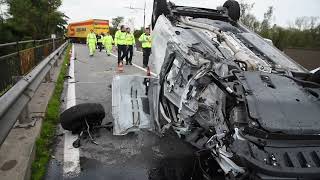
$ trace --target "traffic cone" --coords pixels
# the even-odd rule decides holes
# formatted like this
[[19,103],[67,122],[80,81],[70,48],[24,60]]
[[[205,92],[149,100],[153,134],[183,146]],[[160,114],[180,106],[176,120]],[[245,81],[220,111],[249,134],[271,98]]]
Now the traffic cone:
[[150,68],[151,67],[147,66],[147,76],[151,76]]
[[120,73],[124,72],[123,62],[120,62],[118,65],[118,72]]

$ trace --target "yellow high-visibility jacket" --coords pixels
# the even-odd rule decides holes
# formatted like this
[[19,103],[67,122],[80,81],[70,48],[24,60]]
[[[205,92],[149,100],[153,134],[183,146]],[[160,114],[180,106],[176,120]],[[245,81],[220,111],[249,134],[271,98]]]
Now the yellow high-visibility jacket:
[[118,30],[115,35],[115,37],[114,42],[116,46],[119,45],[126,45],[126,34],[128,33],[124,32],[120,31],[122,30]]
[[142,48],[151,48],[152,46],[152,40],[150,35],[146,35],[144,32],[139,38],[139,40],[142,44]]
[[87,44],[97,44],[97,39],[95,33],[89,33],[87,36]]
[[127,33],[126,38],[126,44],[129,45],[134,45],[135,43],[135,38],[133,34],[131,33]]
[[106,35],[105,37],[104,35],[103,41],[104,42],[102,42],[104,46],[111,45],[114,43],[113,37],[110,35]]

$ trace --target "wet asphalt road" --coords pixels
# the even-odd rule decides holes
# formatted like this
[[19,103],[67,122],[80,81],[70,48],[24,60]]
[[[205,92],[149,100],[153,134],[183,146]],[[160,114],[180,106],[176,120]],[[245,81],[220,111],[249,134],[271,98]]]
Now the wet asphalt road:
[[[147,179],[154,180],[189,179],[193,171],[193,167],[194,159],[193,155],[194,149],[189,145],[177,138],[173,133],[161,138],[151,132],[146,131],[142,131],[124,136],[113,136],[111,131],[105,129],[101,129],[94,134],[95,138],[99,145],[92,144],[88,139],[81,140],[80,155],[80,159],[81,173],[76,177],[70,177],[64,179],[83,180],[89,179],[94,180],[143,180]],[[117,61],[116,57],[106,55],[105,52],[96,52],[95,57],[88,57],[88,48],[84,45],[76,44],[75,49],[76,54],[75,67],[76,91],[76,104],[91,102],[100,103],[104,106],[106,114],[103,124],[113,121],[112,115],[111,94],[112,96],[111,87],[112,77],[117,74],[116,69]],[[62,175],[63,169],[63,146],[64,140],[61,127],[57,131],[56,145],[54,151],[54,155],[49,164],[46,180],[63,179]],[[125,66],[125,72],[122,74],[132,74],[145,75],[145,72],[133,66]],[[142,54],[136,52],[132,62],[142,67]],[[60,110],[64,110],[64,104],[68,99],[64,93],[62,100],[64,102]]]

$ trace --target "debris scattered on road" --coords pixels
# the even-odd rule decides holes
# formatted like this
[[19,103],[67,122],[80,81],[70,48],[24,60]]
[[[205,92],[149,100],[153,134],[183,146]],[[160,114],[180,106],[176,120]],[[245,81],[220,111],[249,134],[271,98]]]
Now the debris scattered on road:
[[63,79],[72,79],[72,77],[68,75],[63,77],[65,78]]
[[79,137],[77,140],[73,142],[73,147],[75,148],[79,148],[81,146],[80,139]]

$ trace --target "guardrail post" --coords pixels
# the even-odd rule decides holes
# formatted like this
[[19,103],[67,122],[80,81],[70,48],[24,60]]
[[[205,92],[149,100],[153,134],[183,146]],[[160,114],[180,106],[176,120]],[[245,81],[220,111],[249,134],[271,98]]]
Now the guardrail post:
[[52,81],[51,76],[51,72],[50,74],[51,70],[49,70],[45,77],[45,82],[51,82]]
[[60,52],[61,51],[57,52],[57,55],[56,53],[54,57],[55,61],[53,65],[55,67],[59,66],[58,65],[58,60],[60,57]]
[[58,54],[54,56],[55,62],[54,61],[54,66],[57,67],[58,65],[59,53]]
[[18,118],[19,122],[19,124],[26,124],[31,122],[31,119],[29,115],[29,104],[26,104],[26,105],[23,110],[20,114]]

